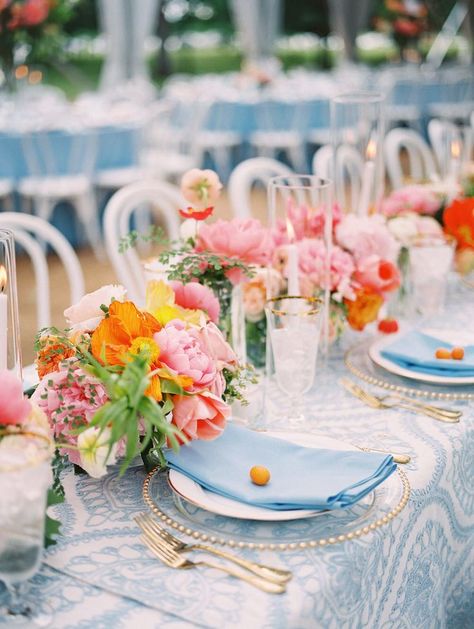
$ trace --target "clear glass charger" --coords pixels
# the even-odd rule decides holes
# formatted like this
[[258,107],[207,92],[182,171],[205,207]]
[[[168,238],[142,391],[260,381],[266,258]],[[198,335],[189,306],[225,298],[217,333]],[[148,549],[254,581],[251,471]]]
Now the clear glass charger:
[[143,494],[145,502],[152,512],[167,526],[179,533],[207,543],[232,547],[266,550],[293,550],[324,546],[356,539],[389,523],[393,518],[397,517],[406,505],[410,495],[410,486],[405,472],[400,469],[372,492],[370,499],[346,509],[329,511],[316,517],[282,522],[266,522],[225,517],[202,509],[173,493],[168,483],[168,474],[156,469],[149,473],[144,483]]
[[447,386],[414,381],[391,373],[375,364],[369,356],[369,348],[374,341],[372,338],[356,345],[347,351],[344,358],[345,365],[350,372],[368,384],[375,385],[384,389],[427,399],[466,400],[474,400],[474,386],[470,385]]

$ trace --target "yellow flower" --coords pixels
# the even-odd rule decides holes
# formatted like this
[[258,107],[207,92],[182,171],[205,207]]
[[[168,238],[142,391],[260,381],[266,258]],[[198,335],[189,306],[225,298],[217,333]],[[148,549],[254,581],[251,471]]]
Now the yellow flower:
[[146,292],[146,310],[154,316],[161,326],[165,326],[170,321],[177,319],[182,320],[193,325],[200,325],[204,313],[200,310],[185,309],[175,304],[175,294],[171,287],[163,281],[153,281],[148,282]]

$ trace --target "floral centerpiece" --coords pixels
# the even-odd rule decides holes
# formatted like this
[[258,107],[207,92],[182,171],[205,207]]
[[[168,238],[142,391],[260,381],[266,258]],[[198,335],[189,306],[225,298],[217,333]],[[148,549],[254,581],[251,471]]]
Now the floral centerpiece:
[[53,328],[42,330],[38,336],[36,366],[41,379],[31,399],[46,415],[61,452],[95,478],[106,474],[106,466],[121,458],[123,472],[137,454],[141,453],[147,467],[166,464],[165,447],[175,448],[192,439],[215,439],[224,430],[232,399],[239,396],[239,367],[234,353],[212,320],[215,315],[216,301],[210,290],[203,286],[197,289],[155,281],[148,284],[145,308],[140,309],[128,299],[122,286],[104,286],[65,311],[68,327],[64,332]]
[[4,75],[4,79],[8,89],[14,89],[14,73],[16,52],[22,45],[28,52],[28,57],[39,57],[44,56],[46,50],[50,52],[59,33],[61,25],[68,20],[75,0],[0,0],[0,62]]

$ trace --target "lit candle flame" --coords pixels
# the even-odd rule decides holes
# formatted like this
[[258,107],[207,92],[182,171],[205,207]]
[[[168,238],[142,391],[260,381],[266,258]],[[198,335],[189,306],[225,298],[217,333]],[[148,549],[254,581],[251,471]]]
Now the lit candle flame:
[[291,221],[287,216],[286,219],[287,235],[290,243],[294,243],[296,238],[296,236],[294,228]]
[[6,292],[7,278],[6,270],[4,266],[0,264],[0,293],[2,293]]
[[374,161],[377,152],[376,143],[371,139],[368,143],[366,151],[366,159]]
[[455,159],[459,158],[461,151],[460,143],[456,140],[451,141],[451,156]]

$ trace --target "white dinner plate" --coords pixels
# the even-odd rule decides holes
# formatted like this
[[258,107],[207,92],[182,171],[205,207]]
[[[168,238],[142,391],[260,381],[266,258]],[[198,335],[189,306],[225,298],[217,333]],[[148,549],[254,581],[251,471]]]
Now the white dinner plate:
[[374,363],[393,374],[422,382],[444,385],[465,385],[474,384],[474,376],[444,376],[419,372],[403,367],[382,355],[384,348],[396,340],[406,332],[406,330],[398,333],[389,335],[374,342],[369,348],[369,356]]
[[[204,488],[195,481],[175,470],[169,470],[168,481],[172,490],[176,495],[201,508],[215,514],[234,518],[267,521],[287,521],[319,516],[328,512],[319,510],[289,510],[279,511],[246,504],[217,494]],[[300,446],[350,451],[359,450],[355,446],[329,437],[307,433],[273,432],[265,432],[265,434],[272,437],[280,438]],[[373,491],[358,502],[371,501]]]

